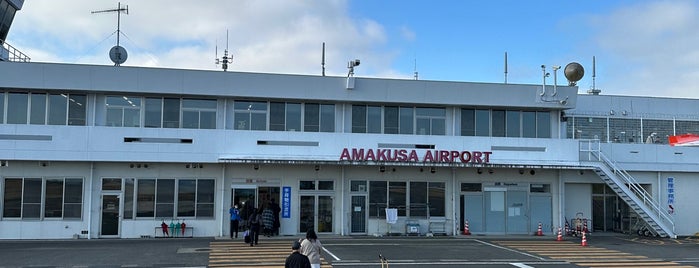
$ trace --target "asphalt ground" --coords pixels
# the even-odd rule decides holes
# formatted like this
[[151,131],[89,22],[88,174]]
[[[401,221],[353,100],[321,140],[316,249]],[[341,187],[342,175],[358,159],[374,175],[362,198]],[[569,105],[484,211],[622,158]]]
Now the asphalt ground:
[[[323,267],[359,268],[364,267],[382,267],[379,255],[383,256],[390,267],[544,267],[548,268],[561,267],[699,267],[699,238],[666,239],[641,237],[620,234],[604,235],[593,234],[587,237],[587,246],[582,246],[581,239],[574,237],[564,237],[565,241],[556,241],[556,237],[518,236],[399,237],[355,237],[321,236],[320,239],[325,247]],[[0,241],[0,267],[202,267],[283,267],[283,260],[290,252],[291,241],[300,237],[283,236],[270,238],[260,236],[260,245],[251,247],[238,240],[222,238],[118,239]]]

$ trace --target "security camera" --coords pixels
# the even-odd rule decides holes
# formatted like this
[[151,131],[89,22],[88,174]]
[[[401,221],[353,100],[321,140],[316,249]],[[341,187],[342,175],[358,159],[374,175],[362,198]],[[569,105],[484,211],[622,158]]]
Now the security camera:
[[360,65],[360,60],[358,59],[354,59],[356,60],[349,61],[348,65],[348,69],[349,68],[355,67]]
[[558,102],[562,105],[566,105],[567,104],[567,100],[561,100]]

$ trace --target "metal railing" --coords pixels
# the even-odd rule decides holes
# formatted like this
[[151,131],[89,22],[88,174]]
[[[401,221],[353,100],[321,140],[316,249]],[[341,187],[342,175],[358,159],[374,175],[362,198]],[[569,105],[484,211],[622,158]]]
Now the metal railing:
[[[622,189],[628,189],[631,194],[635,195],[644,206],[651,211],[643,211],[646,213],[651,212],[658,217],[653,217],[654,222],[657,218],[669,228],[670,226],[671,232],[664,230],[669,236],[675,238],[675,226],[670,214],[663,209],[659,201],[653,198],[651,194],[647,191],[625,170],[619,167],[616,162],[612,160],[602,153],[600,142],[599,140],[581,140],[580,145],[580,153],[587,153],[587,160],[601,163],[612,173],[607,176]],[[634,199],[633,196],[629,195],[630,198]],[[617,176],[608,176],[613,174]],[[621,178],[620,182],[617,178]]]
[[3,40],[0,39],[0,44],[2,45],[0,48],[0,61],[23,62],[30,62],[31,59],[25,54],[20,51]]

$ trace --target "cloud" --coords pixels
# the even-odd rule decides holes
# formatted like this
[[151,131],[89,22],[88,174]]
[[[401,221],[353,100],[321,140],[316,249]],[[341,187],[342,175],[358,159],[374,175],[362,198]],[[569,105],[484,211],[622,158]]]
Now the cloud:
[[[349,16],[347,2],[343,0],[316,1],[312,0],[279,1],[271,0],[238,0],[234,1],[216,0],[201,1],[194,5],[180,1],[158,0],[128,2],[129,14],[121,14],[121,45],[127,49],[129,58],[124,65],[203,69],[217,69],[215,62],[217,45],[219,59],[226,47],[234,58],[229,70],[256,72],[273,72],[307,74],[321,74],[322,43],[326,42],[326,66],[328,74],[346,75],[346,64],[349,59],[362,58],[362,68],[367,74],[393,73],[389,66],[396,54],[382,48],[387,39],[384,27],[371,19]],[[17,13],[8,39],[14,45],[31,56],[33,61],[40,61],[101,64],[111,64],[107,55],[109,48],[115,45],[117,18],[117,12],[92,14],[92,11],[116,9],[117,5],[105,6],[107,2],[88,0],[34,0],[26,1],[22,10]]]
[[594,18],[592,27],[598,30],[593,41],[606,56],[598,57],[598,68],[602,62],[609,73],[597,71],[597,74],[602,77],[609,74],[602,86],[605,94],[626,94],[648,96],[699,97],[699,91],[696,87],[696,83],[699,79],[699,44],[699,3],[692,1],[651,1],[624,7],[608,14]]

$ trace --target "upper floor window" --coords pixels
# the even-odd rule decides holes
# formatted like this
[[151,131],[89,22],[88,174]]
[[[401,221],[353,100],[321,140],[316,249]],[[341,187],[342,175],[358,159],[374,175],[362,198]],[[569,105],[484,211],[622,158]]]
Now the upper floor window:
[[382,114],[380,106],[354,105],[352,107],[352,133],[381,133],[381,120],[382,120],[381,116]]
[[[8,93],[0,92],[0,122],[5,122],[9,124],[62,125],[75,125],[82,126],[86,125],[86,95],[74,94],[53,94],[26,92],[12,92]],[[4,119],[6,114],[6,121]]]
[[332,104],[304,103],[304,126],[303,131],[308,132],[334,132],[335,128],[335,106]]
[[106,111],[107,117],[106,122],[107,126],[126,127],[140,127],[141,113],[141,98],[132,96],[106,96]]
[[384,109],[384,134],[413,134],[414,124],[414,107],[407,107],[385,106]]
[[182,99],[182,128],[207,129],[216,129],[216,117],[217,101],[208,99]]
[[234,129],[239,130],[266,130],[267,124],[267,102],[251,101],[235,101],[234,106]]
[[301,103],[270,102],[270,117],[269,130],[274,131],[301,131]]
[[548,138],[551,138],[551,121],[550,112],[537,111],[499,110],[471,109],[470,108],[461,108],[461,136],[481,136],[504,137]]
[[416,134],[421,135],[445,135],[446,131],[446,108],[421,108],[419,107],[415,109]]

